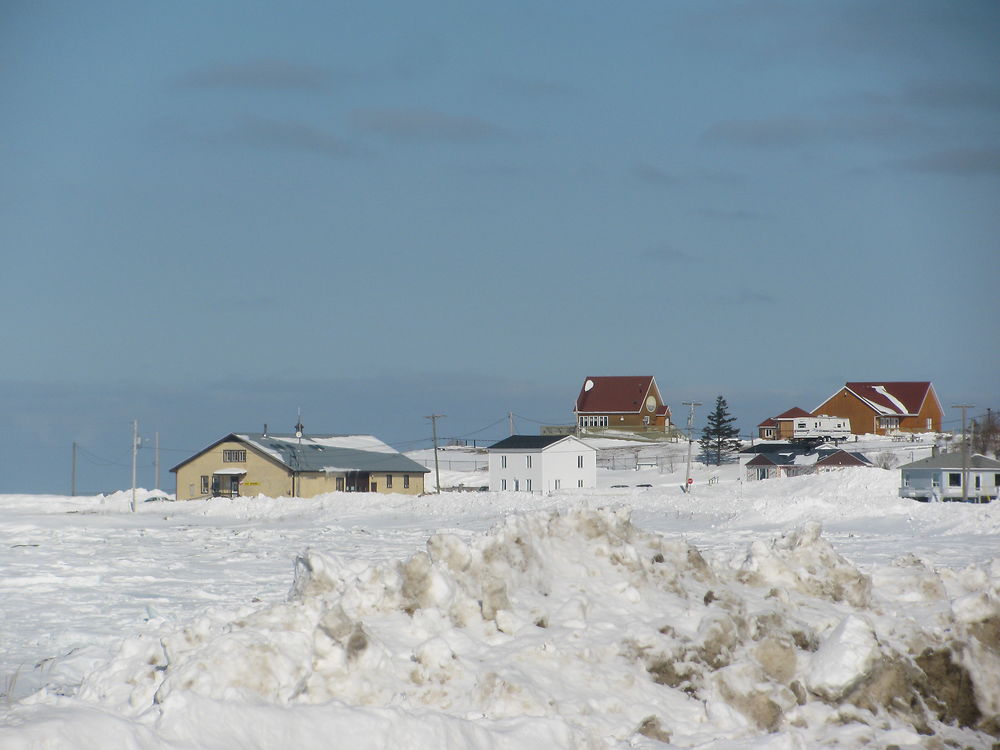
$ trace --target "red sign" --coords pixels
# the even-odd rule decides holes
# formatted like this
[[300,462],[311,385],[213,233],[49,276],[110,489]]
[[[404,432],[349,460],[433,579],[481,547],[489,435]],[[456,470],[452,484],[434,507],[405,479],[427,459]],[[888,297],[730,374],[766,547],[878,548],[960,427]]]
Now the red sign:
[[688,478],[687,482],[689,485],[693,484],[693,478]]

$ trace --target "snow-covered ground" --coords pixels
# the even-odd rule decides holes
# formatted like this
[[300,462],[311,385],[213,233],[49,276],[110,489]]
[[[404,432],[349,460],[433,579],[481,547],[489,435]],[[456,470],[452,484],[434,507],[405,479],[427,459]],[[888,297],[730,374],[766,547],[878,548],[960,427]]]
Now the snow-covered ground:
[[[259,498],[141,502],[129,512],[130,493],[96,497],[0,496],[0,748],[399,748],[624,748],[991,747],[1000,734],[1000,505],[922,504],[898,498],[899,472],[862,468],[766,482],[742,482],[740,466],[695,467],[693,493],[680,491],[686,470],[675,443],[656,469],[601,470],[599,489],[548,495],[455,491],[419,497],[332,494],[308,500]],[[457,450],[442,470],[442,486],[485,486],[485,472],[460,471]],[[922,458],[928,445],[877,443],[862,449]]]

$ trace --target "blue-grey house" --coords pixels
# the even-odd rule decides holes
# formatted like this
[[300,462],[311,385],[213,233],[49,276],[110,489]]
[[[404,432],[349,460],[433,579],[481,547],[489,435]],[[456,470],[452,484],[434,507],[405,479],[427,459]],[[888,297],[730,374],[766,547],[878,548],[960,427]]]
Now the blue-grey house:
[[967,487],[963,490],[963,454],[956,452],[933,456],[901,466],[901,486],[899,492],[901,497],[925,501],[960,501],[966,498],[975,502],[988,502],[997,498],[1000,486],[1000,461],[977,454],[968,457]]

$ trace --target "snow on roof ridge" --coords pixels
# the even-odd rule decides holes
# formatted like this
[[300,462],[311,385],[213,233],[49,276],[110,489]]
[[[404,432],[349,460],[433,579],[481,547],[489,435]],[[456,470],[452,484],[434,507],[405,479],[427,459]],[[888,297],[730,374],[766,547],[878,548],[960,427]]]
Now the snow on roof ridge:
[[905,405],[897,398],[886,389],[884,385],[875,385],[871,387],[878,393],[886,397],[898,409],[900,414],[905,414],[909,411]]

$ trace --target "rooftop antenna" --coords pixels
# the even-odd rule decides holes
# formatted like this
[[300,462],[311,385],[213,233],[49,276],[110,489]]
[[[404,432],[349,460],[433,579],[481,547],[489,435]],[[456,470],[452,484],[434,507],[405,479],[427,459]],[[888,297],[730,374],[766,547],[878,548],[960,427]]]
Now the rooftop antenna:
[[301,420],[301,407],[298,407],[298,413],[297,422],[294,428],[295,430],[295,435],[298,440],[301,445],[301,439],[303,435],[304,427]]

